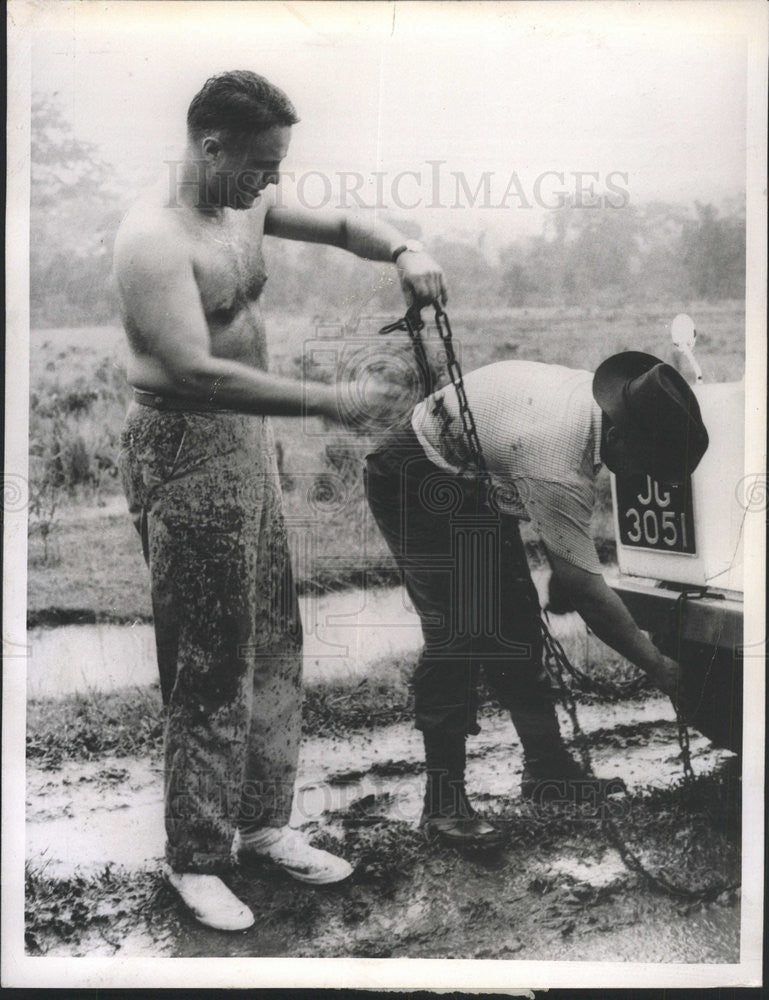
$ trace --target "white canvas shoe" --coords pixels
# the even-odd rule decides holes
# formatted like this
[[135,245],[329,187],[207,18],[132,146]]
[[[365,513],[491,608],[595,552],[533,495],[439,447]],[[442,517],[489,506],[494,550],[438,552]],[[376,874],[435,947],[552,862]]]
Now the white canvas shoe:
[[280,866],[292,877],[303,882],[317,885],[335,883],[343,880],[352,874],[353,868],[347,861],[326,851],[311,846],[297,829],[286,826],[281,828],[266,828],[244,838],[239,834],[236,852],[239,860],[248,863],[250,859],[269,860]]
[[245,930],[253,925],[255,919],[251,910],[233,894],[220,878],[214,875],[191,873],[178,873],[166,868],[164,873],[168,882],[178,893],[182,900],[200,923],[217,930],[232,931]]

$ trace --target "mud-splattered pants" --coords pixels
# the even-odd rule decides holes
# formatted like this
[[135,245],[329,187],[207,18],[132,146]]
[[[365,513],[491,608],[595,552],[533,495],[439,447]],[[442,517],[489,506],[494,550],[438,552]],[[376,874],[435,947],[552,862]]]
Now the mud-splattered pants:
[[287,824],[291,808],[301,728],[301,625],[289,557],[277,466],[269,420],[227,412],[169,411],[132,403],[123,430],[120,465],[124,488],[149,568],[161,689],[167,708],[165,743],[165,813],[168,863],[179,872],[215,873],[228,867],[234,831]]
[[559,739],[550,690],[543,673],[538,600],[520,536],[517,520],[501,511],[477,483],[443,471],[427,458],[409,423],[391,430],[379,448],[367,457],[366,484],[369,506],[403,574],[405,586],[419,615],[425,644],[413,678],[417,728],[426,732],[477,733],[478,686],[480,667],[499,702],[510,711],[526,750],[540,752],[542,743],[549,748]]

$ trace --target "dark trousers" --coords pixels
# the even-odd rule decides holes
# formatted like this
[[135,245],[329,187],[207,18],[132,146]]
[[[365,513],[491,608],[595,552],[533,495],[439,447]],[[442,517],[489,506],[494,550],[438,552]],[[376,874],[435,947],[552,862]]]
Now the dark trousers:
[[398,564],[409,595],[421,619],[424,645],[414,677],[417,728],[426,732],[477,733],[478,684],[480,671],[502,706],[525,711],[526,706],[554,717],[549,690],[543,674],[538,599],[530,574],[516,519],[500,511],[484,484],[443,471],[427,458],[410,425],[392,429],[381,446],[367,457],[365,477],[369,506]]

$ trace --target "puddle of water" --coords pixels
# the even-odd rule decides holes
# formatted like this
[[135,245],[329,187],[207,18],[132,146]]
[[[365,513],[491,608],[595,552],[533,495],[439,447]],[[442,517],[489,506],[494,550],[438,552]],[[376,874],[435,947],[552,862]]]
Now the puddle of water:
[[108,811],[81,811],[79,804],[76,816],[49,820],[38,823],[28,823],[26,830],[26,856],[36,869],[44,869],[46,875],[55,878],[67,877],[78,870],[82,872],[103,870],[106,865],[113,864],[136,870],[146,869],[163,858],[165,841],[163,818],[162,788],[158,788],[155,800]]
[[[364,676],[374,662],[417,651],[421,644],[421,630],[418,618],[406,602],[405,592],[396,588],[391,590],[359,590],[320,596],[306,595],[300,599],[305,632],[304,659],[305,678],[308,683],[340,679],[353,679]],[[108,691],[129,686],[148,686],[158,681],[154,631],[149,624],[121,625],[69,625],[51,629],[35,628],[28,634],[27,689],[29,698],[54,698],[88,690]]]
[[33,629],[28,633],[27,690],[29,698],[55,698],[90,690],[107,691],[129,686],[148,686],[158,681],[158,674],[153,630],[150,625],[71,625],[48,629]]
[[132,758],[112,758],[108,761],[69,763],[56,771],[40,771],[32,766],[27,769],[26,858],[37,868],[43,868],[50,877],[65,877],[77,871],[100,871],[109,863],[140,870],[163,857],[164,845],[162,773],[158,763]]
[[[417,654],[422,642],[419,620],[403,588],[355,590],[326,595],[304,595],[300,600],[304,629],[304,669],[306,683],[361,679],[369,674],[373,665],[385,659]],[[147,686],[158,682],[154,630],[149,624],[105,625],[69,625],[50,629],[36,628],[28,633],[29,656],[26,660],[28,697],[33,698],[55,698],[88,690],[109,691],[129,686]],[[556,620],[555,631],[561,638],[584,628],[577,615],[568,615]],[[549,573],[541,570],[533,574],[537,587],[544,592]]]
[[627,878],[628,872],[618,852],[612,849],[607,851],[600,861],[582,859],[575,857],[562,857],[554,860],[547,867],[546,872],[570,876],[577,881],[591,886],[597,889],[608,887]]

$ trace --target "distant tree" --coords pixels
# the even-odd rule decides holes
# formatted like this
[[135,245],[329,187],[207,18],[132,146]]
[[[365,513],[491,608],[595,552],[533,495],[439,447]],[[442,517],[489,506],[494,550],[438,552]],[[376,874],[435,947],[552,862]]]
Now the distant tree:
[[745,292],[746,242],[744,208],[734,210],[726,217],[720,217],[717,208],[711,204],[703,204],[697,201],[695,205],[696,217],[684,224],[679,243],[679,251],[689,277],[691,294],[697,297],[712,300],[728,298],[743,299]]
[[690,285],[688,272],[683,260],[680,245],[681,237],[690,214],[685,206],[656,201],[642,205],[638,211],[640,264],[636,282],[636,294],[639,299],[682,300],[690,297]]
[[465,306],[495,305],[499,303],[499,276],[496,264],[490,261],[483,252],[478,244],[463,240],[454,240],[439,237],[431,242],[429,249],[443,269],[452,300]]
[[[745,220],[743,199],[737,198],[724,202],[720,209],[695,202],[694,212],[685,205],[654,202],[617,209],[590,209],[567,205],[546,215],[541,234],[508,244],[500,252],[497,273],[496,301],[507,306],[552,305],[619,305],[626,302],[643,302],[705,298],[743,298],[745,274]],[[461,254],[454,252],[458,272],[462,266]]]
[[108,186],[110,176],[108,167],[99,159],[96,147],[75,137],[58,100],[50,95],[38,95],[31,102],[31,200],[38,207],[55,209],[63,200],[68,201],[86,197],[100,199]]
[[612,292],[620,299],[630,290],[630,282],[638,261],[638,222],[633,206],[627,206],[621,209],[575,209],[572,214],[570,239],[567,263],[569,279],[573,284],[578,300],[597,292]]
[[530,275],[530,269],[527,263],[525,247],[519,243],[512,243],[502,249],[499,255],[499,271],[498,294],[502,302],[506,305],[514,307],[521,307],[526,305],[535,287]]
[[39,96],[33,99],[31,121],[30,261],[31,316],[33,325],[75,325],[105,322],[114,316],[115,307],[109,291],[112,242],[122,211],[119,193],[111,186],[112,170],[98,157],[96,147],[76,138],[56,98]]
[[[745,278],[745,200],[736,198],[720,207],[696,202],[693,213],[684,206],[658,202],[621,208],[589,208],[568,204],[546,214],[541,234],[508,244],[493,261],[486,252],[482,230],[477,238],[440,236],[428,246],[445,271],[452,302],[466,307],[589,304],[693,298],[743,298]],[[33,99],[31,145],[30,290],[32,323],[37,326],[90,325],[114,320],[116,305],[111,289],[111,256],[115,233],[137,178],[117,178],[114,168],[101,159],[95,146],[76,137],[56,97],[44,94]],[[292,245],[280,240],[264,241],[269,277],[264,300],[270,308],[349,323],[362,316],[403,312],[403,302],[396,272],[386,264],[365,263],[336,249],[317,245]],[[422,238],[419,224],[409,216],[386,216],[408,238]]]

